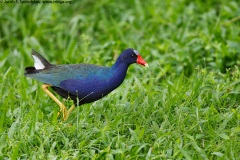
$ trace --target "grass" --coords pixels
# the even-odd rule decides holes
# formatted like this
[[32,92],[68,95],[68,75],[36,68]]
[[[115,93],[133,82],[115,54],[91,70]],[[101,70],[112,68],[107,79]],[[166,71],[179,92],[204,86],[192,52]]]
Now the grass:
[[[0,13],[0,81],[0,159],[225,159],[239,159],[240,147],[240,68],[240,29],[240,6],[237,1],[215,0],[203,2],[199,0],[191,1],[186,0],[174,1],[163,0],[141,1],[137,0],[115,2],[108,0],[91,1],[83,0],[70,4],[54,5],[0,4]],[[101,65],[112,65],[121,51],[129,47],[136,48],[151,67],[147,69],[137,65],[133,65],[129,68],[127,77],[123,84],[115,91],[106,97],[96,102],[78,107],[67,121],[63,122],[57,117],[58,107],[41,89],[41,83],[23,76],[25,67],[34,64],[30,54],[32,48],[38,51],[54,64],[71,63],[91,63]]]

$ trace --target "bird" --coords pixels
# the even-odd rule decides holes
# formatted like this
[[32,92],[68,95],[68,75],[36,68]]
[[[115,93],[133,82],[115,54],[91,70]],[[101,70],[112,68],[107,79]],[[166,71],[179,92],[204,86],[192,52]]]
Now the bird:
[[[137,50],[130,48],[123,51],[119,56],[113,65],[109,67],[105,66],[100,66],[92,64],[87,64],[83,63],[77,64],[64,64],[58,65],[52,64],[36,51],[32,49],[32,56],[34,60],[34,66],[26,67],[24,75],[27,77],[34,79],[43,83],[42,86],[43,91],[57,103],[60,108],[59,114],[62,113],[63,119],[64,121],[67,120],[70,114],[77,104],[78,106],[96,101],[102,98],[107,95],[121,85],[125,78],[128,69],[131,64],[136,63],[146,67],[149,67],[145,60],[142,58]],[[59,95],[64,98],[70,98],[74,102],[72,106],[68,109],[49,89],[50,88]]]

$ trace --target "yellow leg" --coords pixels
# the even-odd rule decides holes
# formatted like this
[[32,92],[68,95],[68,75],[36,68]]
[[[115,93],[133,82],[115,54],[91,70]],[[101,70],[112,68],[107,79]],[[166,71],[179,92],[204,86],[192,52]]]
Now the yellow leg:
[[66,116],[66,120],[68,118],[71,112],[75,107],[74,103],[70,108],[71,109],[67,110]]
[[48,89],[48,87],[50,87],[52,86],[48,84],[44,84],[43,83],[42,88],[46,94],[52,98],[59,106],[60,108],[60,112],[64,113],[63,114],[63,119],[64,121],[67,120],[67,119],[69,116],[71,112],[75,107],[73,104],[69,110],[67,110],[66,106],[55,97]]

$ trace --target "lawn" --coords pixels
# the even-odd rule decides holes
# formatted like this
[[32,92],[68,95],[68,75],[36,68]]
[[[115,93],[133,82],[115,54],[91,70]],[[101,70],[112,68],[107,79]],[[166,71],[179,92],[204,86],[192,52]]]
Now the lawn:
[[[75,1],[70,4],[12,4],[0,3],[0,129],[0,159],[137,159],[228,159],[235,160],[239,159],[240,147],[240,24],[240,5],[239,1],[223,0],[195,1],[185,0],[174,1],[166,0],[153,0],[149,1],[133,0],[126,1],[94,0]],[[111,66],[122,51],[129,47],[137,49],[149,65],[149,69],[136,64],[131,65],[124,83],[117,89],[106,97],[96,102],[77,107],[67,121],[63,121],[58,115],[59,107],[44,92],[41,88],[41,83],[24,76],[24,68],[33,65],[31,50],[35,49],[54,64],[87,63],[107,66]],[[69,107],[71,102],[66,100]]]

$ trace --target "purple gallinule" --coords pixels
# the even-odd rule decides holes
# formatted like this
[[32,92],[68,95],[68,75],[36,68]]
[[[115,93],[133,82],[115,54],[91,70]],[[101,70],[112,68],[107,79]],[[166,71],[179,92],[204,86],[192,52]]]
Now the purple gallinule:
[[[60,110],[63,114],[63,119],[65,120],[69,117],[70,113],[75,107],[76,104],[80,105],[92,102],[102,98],[121,85],[125,78],[127,70],[130,64],[135,63],[148,67],[148,65],[143,59],[140,55],[138,51],[130,48],[123,51],[116,61],[112,67],[106,67],[89,64],[74,64],[58,65],[54,65],[50,63],[36,51],[32,50],[32,55],[34,59],[34,67],[25,67],[25,76],[32,78],[44,83],[41,88],[60,106]],[[50,92],[48,88],[52,88],[55,92],[64,98],[70,98],[75,102],[68,111],[66,106],[55,97],[52,92]]]

